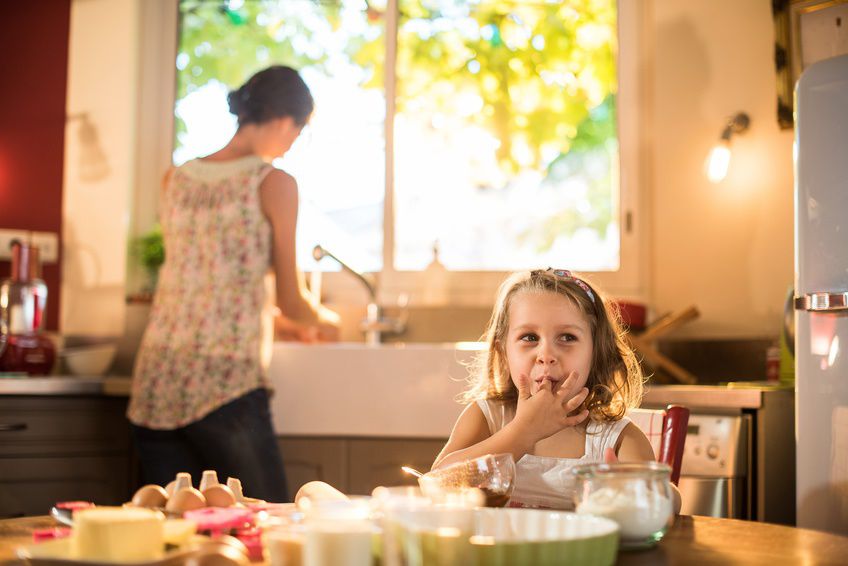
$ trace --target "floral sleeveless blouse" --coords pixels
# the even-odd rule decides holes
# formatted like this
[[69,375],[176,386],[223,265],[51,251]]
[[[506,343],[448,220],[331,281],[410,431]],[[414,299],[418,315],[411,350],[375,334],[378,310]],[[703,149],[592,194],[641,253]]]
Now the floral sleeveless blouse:
[[271,265],[272,228],[261,210],[259,186],[271,167],[255,155],[224,162],[193,160],[174,170],[161,198],[160,217],[167,259],[161,269],[148,325],[136,359],[128,417],[134,424],[155,429],[173,429],[195,422],[214,410],[254,389],[267,386],[265,353],[270,352],[271,330],[263,321],[263,311],[266,307],[264,278]]

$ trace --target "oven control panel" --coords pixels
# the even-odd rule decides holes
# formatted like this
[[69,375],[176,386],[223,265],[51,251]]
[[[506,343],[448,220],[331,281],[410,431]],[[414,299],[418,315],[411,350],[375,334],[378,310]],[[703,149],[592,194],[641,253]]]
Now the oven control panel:
[[745,475],[747,467],[748,427],[747,417],[738,415],[716,415],[690,414],[681,469],[681,475],[711,477],[736,477]]

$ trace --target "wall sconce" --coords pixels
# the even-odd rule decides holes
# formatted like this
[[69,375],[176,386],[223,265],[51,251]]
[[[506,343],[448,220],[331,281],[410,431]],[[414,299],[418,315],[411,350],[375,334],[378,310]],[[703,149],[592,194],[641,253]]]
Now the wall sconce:
[[731,135],[745,132],[750,127],[750,119],[748,115],[742,111],[732,116],[722,131],[719,142],[711,149],[706,162],[705,170],[707,178],[713,183],[720,183],[725,177],[729,167],[731,155],[730,144]]
[[100,145],[98,131],[86,112],[68,115],[65,121],[70,122],[76,120],[80,121],[78,133],[79,149],[79,179],[85,182],[95,182],[105,178],[111,173],[107,158]]

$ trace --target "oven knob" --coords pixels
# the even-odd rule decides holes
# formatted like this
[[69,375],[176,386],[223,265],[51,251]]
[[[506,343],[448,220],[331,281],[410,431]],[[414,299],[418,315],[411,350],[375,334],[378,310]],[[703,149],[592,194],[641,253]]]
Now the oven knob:
[[716,444],[712,444],[707,447],[706,452],[707,456],[712,459],[716,459],[718,457],[719,453],[719,448]]

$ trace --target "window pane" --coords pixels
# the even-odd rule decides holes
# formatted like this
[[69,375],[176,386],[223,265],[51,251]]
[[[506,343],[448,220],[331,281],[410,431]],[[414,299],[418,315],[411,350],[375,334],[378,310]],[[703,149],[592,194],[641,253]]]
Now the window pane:
[[397,114],[395,118],[396,269],[421,270],[431,260],[433,243],[439,241],[441,262],[453,270],[506,270],[549,265],[589,271],[617,270],[619,264],[618,185],[618,146],[616,132],[616,4],[615,0],[586,0],[569,3],[551,0],[400,0],[397,75]]
[[235,118],[227,112],[226,92],[241,85],[253,73],[272,64],[289,65],[299,70],[315,97],[316,109],[307,128],[286,156],[275,164],[296,177],[300,188],[300,211],[298,229],[298,255],[301,266],[311,267],[311,248],[318,242],[360,269],[379,271],[382,265],[385,146],[384,134],[385,100],[383,80],[385,56],[384,9],[378,2],[353,1],[317,2],[310,0],[277,0],[223,1],[184,0],[180,1],[180,34],[177,60],[178,88],[176,111],[177,124],[174,161],[178,164],[197,156],[205,155],[222,147],[236,130]]

